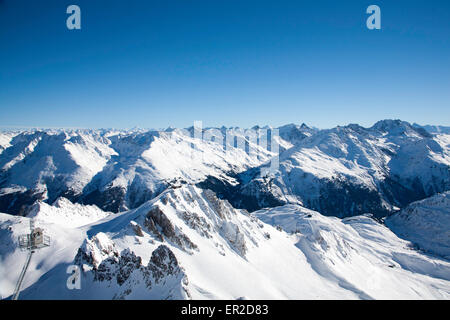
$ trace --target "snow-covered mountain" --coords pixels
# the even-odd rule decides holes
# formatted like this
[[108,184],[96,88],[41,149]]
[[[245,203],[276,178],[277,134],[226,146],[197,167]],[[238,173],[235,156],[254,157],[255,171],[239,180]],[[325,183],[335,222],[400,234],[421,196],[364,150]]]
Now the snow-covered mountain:
[[217,187],[212,183],[205,185],[223,194],[236,206],[252,210],[287,203],[295,203],[318,211],[324,214],[342,217],[366,213],[372,213],[380,217],[404,207],[410,203],[450,189],[450,135],[442,134],[432,135],[423,129],[413,127],[409,123],[398,120],[383,120],[368,128],[353,124],[328,130],[322,130],[301,140],[293,147],[280,154],[280,169],[274,176],[260,176],[260,168],[253,168],[239,175],[240,184],[233,188],[222,186]]
[[11,146],[10,141],[11,143],[11,141],[15,135],[15,133],[13,132],[0,132],[0,154],[7,148]]
[[431,253],[443,256],[450,260],[450,191],[448,191],[429,198],[412,203],[400,212],[391,216],[386,219],[386,225],[390,227],[398,236],[413,242],[421,249]]
[[[266,299],[450,299],[450,261],[416,251],[411,243],[400,239],[386,227],[368,216],[351,217],[343,220],[325,216],[297,205],[290,205],[259,211],[254,214],[234,208],[226,201],[218,199],[213,192],[190,185],[169,188],[158,196],[135,209],[118,214],[96,215],[99,221],[74,224],[75,220],[84,216],[83,210],[73,210],[74,205],[60,198],[53,209],[64,217],[55,223],[50,216],[39,212],[52,210],[44,206],[36,209],[35,222],[52,237],[52,246],[37,252],[33,258],[25,280],[21,299]],[[0,294],[4,297],[10,296],[25,256],[17,247],[17,235],[27,232],[30,218],[0,214],[0,269],[9,271],[0,273]],[[70,290],[66,287],[68,276],[67,267],[76,264],[80,269],[81,289]],[[98,208],[86,206],[85,211],[97,212]]]
[[279,138],[278,142],[281,147],[281,151],[289,149],[306,138],[309,137],[318,132],[318,129],[310,128],[304,122],[300,125],[292,124],[285,125],[278,128],[279,132]]
[[75,204],[66,198],[60,197],[51,205],[41,201],[38,201],[30,207],[27,216],[28,218],[64,226],[78,227],[92,223],[107,217],[113,213],[103,211],[94,205],[83,205],[76,203]]
[[51,203],[61,196],[68,198],[76,202],[94,204],[105,210],[116,212],[134,208],[159,194],[172,183],[181,180],[192,182],[200,182],[208,176],[214,176],[233,184],[235,180],[232,175],[261,164],[270,159],[272,153],[263,148],[256,146],[258,152],[252,155],[237,147],[224,148],[220,144],[202,139],[196,139],[179,130],[165,131],[124,132],[114,131],[76,130],[78,131],[44,131],[24,132],[10,139],[4,138],[2,144],[6,148],[0,156],[0,211],[16,214],[23,214],[27,207],[37,200],[44,200]]
[[[292,124],[280,127],[226,128],[146,130],[37,130],[0,132],[0,213],[0,256],[0,296],[11,296],[26,254],[18,249],[18,236],[29,232],[30,218],[52,238],[51,246],[35,252],[26,276],[21,298],[30,299],[379,299],[450,299],[450,202],[450,135],[396,120],[383,120],[368,129],[355,124],[323,130]],[[74,265],[81,270],[81,290],[68,290],[68,267]],[[278,170],[264,170],[274,163],[279,163]]]
[[10,146],[4,150],[0,157],[0,207],[2,211],[18,214],[23,213],[29,205],[33,204],[35,200],[47,200],[51,203],[62,195],[79,194],[90,181],[103,167],[114,153],[113,149],[109,148],[107,139],[93,131],[85,132],[69,132],[37,131],[35,132],[23,132],[17,135],[9,142]]
[[[383,120],[368,129],[355,124],[326,130],[312,129],[305,125],[291,124],[277,128],[278,136],[273,134],[275,128],[257,127],[247,130],[239,128],[208,128],[195,137],[194,127],[183,130],[171,128],[163,131],[65,130],[32,131],[4,133],[0,136],[0,211],[15,214],[26,214],[27,208],[38,199],[51,203],[61,196],[77,203],[96,205],[106,211],[119,212],[134,208],[155,197],[171,185],[184,181],[214,190],[220,197],[228,199],[234,206],[252,211],[293,202],[328,215],[349,216],[369,212],[381,217],[406,206],[410,203],[450,189],[450,134],[431,134],[424,129],[399,120]],[[260,172],[276,153],[271,152],[274,141],[279,145],[279,171],[274,175],[266,176]],[[267,135],[250,138],[249,134],[259,131]],[[261,145],[261,139],[267,140],[267,146]],[[258,152],[248,152],[252,148]]]
[[448,126],[430,125],[420,125],[416,123],[414,123],[413,126],[418,128],[422,128],[429,132],[429,133],[436,134],[450,134],[450,127]]

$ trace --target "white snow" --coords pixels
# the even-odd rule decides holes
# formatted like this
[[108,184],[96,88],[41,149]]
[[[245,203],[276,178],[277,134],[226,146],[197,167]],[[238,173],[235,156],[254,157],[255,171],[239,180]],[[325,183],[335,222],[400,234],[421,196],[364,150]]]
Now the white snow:
[[6,149],[11,146],[11,142],[15,135],[19,134],[18,133],[10,132],[0,132],[0,154]]
[[262,220],[268,223],[281,226],[285,230],[298,236],[296,246],[307,256],[308,261],[316,272],[345,288],[358,294],[360,299],[448,299],[450,295],[450,262],[445,260],[419,253],[412,249],[409,242],[400,239],[387,228],[368,216],[358,216],[341,220],[334,217],[325,217],[318,213],[296,205],[288,205],[277,208],[259,211],[255,214]]
[[[413,250],[409,242],[400,239],[386,227],[366,216],[343,219],[323,216],[316,212],[294,205],[290,205],[259,211],[254,215],[232,208],[227,202],[217,199],[213,193],[193,186],[185,185],[167,191],[136,209],[107,217],[93,224],[80,227],[58,225],[42,220],[38,223],[53,239],[52,247],[40,250],[33,258],[21,298],[26,299],[109,299],[113,298],[152,299],[174,298],[179,299],[236,299],[243,296],[249,299],[450,299],[450,262]],[[80,247],[86,252],[91,252],[97,267],[107,258],[118,259],[131,253],[141,258],[142,267],[147,265],[152,254],[163,243],[174,253],[182,271],[180,276],[166,275],[163,282],[146,285],[144,273],[131,268],[128,280],[122,285],[116,283],[114,273],[111,281],[94,281],[92,266],[83,264],[82,290],[68,290],[65,285],[68,275],[65,270],[73,261]],[[9,271],[0,273],[0,294],[6,297],[11,294],[26,254],[17,250],[17,235],[27,232],[29,219],[2,214],[0,218],[0,269]],[[165,218],[154,216],[159,232],[164,232],[164,221],[169,221],[173,232],[160,239],[147,227],[146,218],[155,207]],[[286,231],[276,229],[277,224]]]

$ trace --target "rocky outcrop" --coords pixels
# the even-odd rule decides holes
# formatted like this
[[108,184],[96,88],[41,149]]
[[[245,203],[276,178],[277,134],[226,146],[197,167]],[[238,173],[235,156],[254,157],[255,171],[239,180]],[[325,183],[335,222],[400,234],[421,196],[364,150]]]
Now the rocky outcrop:
[[[95,236],[91,239],[87,239],[83,245],[79,249],[74,262],[81,267],[86,277],[89,273],[92,277],[94,288],[96,283],[108,283],[108,287],[116,287],[118,290],[110,290],[114,294],[113,299],[121,299],[132,298],[135,291],[139,291],[140,298],[144,297],[162,299],[174,299],[189,298],[190,296],[187,286],[189,282],[183,268],[180,265],[173,252],[166,245],[160,245],[153,251],[150,259],[147,265],[143,263],[142,259],[129,249],[125,249],[118,253],[113,241],[109,239],[107,235],[100,233]],[[147,293],[142,296],[143,289]]]
[[174,226],[161,209],[157,205],[148,212],[145,218],[144,225],[158,240],[162,242],[166,240],[172,242],[178,246],[182,249],[188,251],[197,249],[197,247],[178,227]]

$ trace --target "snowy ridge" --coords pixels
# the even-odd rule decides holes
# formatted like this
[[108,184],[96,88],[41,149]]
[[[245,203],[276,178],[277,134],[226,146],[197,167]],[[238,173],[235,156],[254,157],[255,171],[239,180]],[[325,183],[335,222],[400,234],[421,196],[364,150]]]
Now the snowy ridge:
[[450,127],[448,126],[429,125],[423,125],[423,126],[416,123],[414,123],[413,126],[418,128],[422,128],[432,134],[450,134]]
[[[249,130],[238,128],[206,128],[200,134],[204,139],[195,136],[193,127],[183,130],[170,128],[163,131],[133,130],[129,131],[111,130],[70,130],[24,131],[3,139],[4,150],[0,155],[0,210],[12,214],[23,214],[37,199],[51,203],[61,196],[77,203],[94,204],[106,211],[119,212],[135,208],[160,194],[169,186],[183,181],[212,189],[237,207],[253,210],[289,203],[295,203],[328,215],[349,216],[370,212],[380,217],[385,216],[413,202],[450,189],[450,134],[431,134],[424,129],[399,120],[384,120],[367,129],[356,124],[325,130],[312,129],[305,125],[291,124],[277,128],[280,135],[274,138],[280,145],[280,170],[275,176],[261,177],[260,172],[274,155],[248,136]],[[250,132],[266,132],[266,139],[274,127],[253,127]],[[238,138],[246,148],[240,148],[233,136]],[[216,138],[215,134],[221,135],[227,142]],[[248,154],[250,146],[257,151]],[[270,142],[266,149],[271,150]]]
[[11,146],[2,153],[0,159],[0,179],[1,193],[5,200],[2,204],[2,210],[20,214],[24,207],[29,206],[37,200],[47,200],[51,203],[61,196],[73,196],[81,193],[86,185],[91,180],[114,153],[108,146],[106,140],[98,134],[90,134],[74,132],[25,132],[17,135],[11,141]]
[[0,132],[0,154],[6,149],[12,145],[10,143],[13,138],[15,134],[7,132],[5,133]]
[[[27,299],[235,299],[244,297],[248,299],[399,299],[450,299],[450,262],[412,250],[410,243],[398,238],[384,226],[369,217],[361,216],[342,220],[323,216],[311,210],[292,205],[258,211],[254,215],[242,210],[235,209],[226,201],[218,199],[213,192],[190,185],[181,185],[167,190],[154,199],[133,210],[108,216],[93,224],[78,227],[51,224],[43,220],[36,220],[54,239],[51,250],[40,250],[33,259],[21,298]],[[19,270],[25,254],[15,249],[17,235],[26,231],[29,218],[1,214],[0,219],[0,267],[9,270]],[[81,272],[81,290],[68,290],[65,285],[68,277],[66,270],[70,264],[79,265]],[[8,271],[0,276],[0,294],[7,296],[11,294],[17,274]]]
[[56,200],[51,206],[43,202],[39,201],[30,207],[30,211],[27,216],[27,217],[48,223],[57,224],[63,226],[78,227],[90,224],[109,216],[113,213],[103,211],[94,205],[84,205],[73,203],[69,200],[62,197]]

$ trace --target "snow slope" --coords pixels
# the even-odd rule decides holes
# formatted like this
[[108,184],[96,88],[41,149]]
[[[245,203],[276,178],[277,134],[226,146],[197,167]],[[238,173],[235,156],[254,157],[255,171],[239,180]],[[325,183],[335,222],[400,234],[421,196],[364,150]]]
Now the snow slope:
[[429,133],[436,134],[450,134],[450,127],[448,126],[429,125],[423,125],[423,126],[416,123],[414,123],[413,126],[418,128],[422,128],[429,132]]
[[[168,189],[155,198],[132,210],[108,216],[89,225],[75,226],[72,222],[55,224],[47,220],[39,220],[44,214],[35,214],[37,225],[43,227],[53,239],[52,247],[40,250],[33,258],[21,298],[26,299],[208,299],[362,299],[383,298],[450,299],[450,262],[438,258],[427,256],[412,249],[406,241],[399,239],[385,227],[365,216],[342,220],[324,216],[302,207],[291,205],[259,211],[255,215],[234,208],[226,201],[218,199],[214,193],[188,184],[182,184]],[[5,297],[11,294],[25,255],[16,249],[18,235],[27,231],[29,218],[1,214],[0,219],[0,269],[9,271],[0,273],[0,294]],[[66,286],[68,265],[78,265],[81,271],[81,290],[68,290]],[[271,225],[281,225],[284,231]]]
[[255,212],[256,216],[265,222],[297,235],[296,245],[305,255],[318,274],[338,282],[343,287],[358,293],[360,298],[371,299],[440,298],[449,299],[450,271],[450,264],[448,260],[444,260],[423,254],[414,250],[412,244],[399,238],[391,231],[368,215],[359,216],[342,219],[331,217],[327,217],[316,212],[297,205],[286,205],[286,206]]
[[400,237],[411,241],[416,244],[419,248],[432,253],[446,257],[450,260],[450,190],[426,199],[412,203],[400,212],[391,216],[386,219],[386,225],[390,228]]

